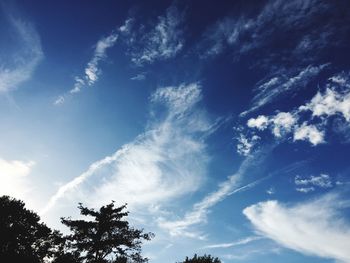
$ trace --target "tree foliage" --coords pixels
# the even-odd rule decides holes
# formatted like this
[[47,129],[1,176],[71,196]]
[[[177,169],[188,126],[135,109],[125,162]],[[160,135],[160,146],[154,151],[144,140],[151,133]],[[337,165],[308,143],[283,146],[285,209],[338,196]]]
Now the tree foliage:
[[92,220],[73,220],[70,218],[62,218],[62,223],[71,229],[72,234],[67,236],[67,249],[72,253],[79,253],[81,261],[88,263],[102,263],[113,262],[117,263],[132,262],[146,262],[148,259],[141,256],[141,246],[143,241],[149,240],[153,237],[153,233],[144,233],[142,229],[137,229],[130,227],[128,221],[123,219],[129,214],[125,211],[126,205],[115,207],[114,202],[102,207],[98,211],[85,207],[80,203],[78,207],[82,215],[92,218]]
[[[141,246],[143,242],[151,239],[155,235],[152,233],[144,233],[143,229],[136,229],[130,226],[126,218],[129,214],[126,210],[126,205],[116,207],[113,201],[97,210],[85,207],[80,203],[78,207],[84,219],[76,220],[69,218],[61,218],[62,223],[71,230],[71,234],[65,236],[56,230],[52,230],[43,223],[40,222],[40,217],[34,212],[27,209],[22,201],[3,195],[0,199],[0,262],[42,263],[50,262],[55,263],[143,263],[149,260],[141,256]],[[191,258],[187,258],[180,263],[221,263],[219,258],[208,255],[199,256],[196,254]]]
[[191,258],[186,257],[186,259],[182,262],[180,263],[221,263],[221,261],[216,257],[212,257],[211,255],[197,256],[197,254],[196,254]]
[[15,262],[38,263],[44,262],[44,259],[53,255],[59,235],[58,231],[53,231],[43,223],[40,223],[40,217],[35,213],[25,208],[24,202],[7,196],[0,196],[0,254],[1,262]]

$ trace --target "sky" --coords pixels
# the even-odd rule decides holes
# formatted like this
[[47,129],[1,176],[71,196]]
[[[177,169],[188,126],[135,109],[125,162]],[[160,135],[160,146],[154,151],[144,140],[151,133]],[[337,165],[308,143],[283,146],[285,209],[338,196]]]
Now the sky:
[[45,223],[54,228],[67,231],[60,223],[61,216],[79,217],[77,203],[97,208],[114,200],[119,205],[128,204],[130,222],[135,226],[155,233],[155,238],[143,246],[144,255],[153,263],[176,262],[196,253],[218,256],[223,262],[306,262],[311,263],[350,262],[350,5],[348,1],[295,0],[239,1],[133,1],[87,1],[1,0],[0,8],[0,193],[22,199],[30,209],[38,212]]

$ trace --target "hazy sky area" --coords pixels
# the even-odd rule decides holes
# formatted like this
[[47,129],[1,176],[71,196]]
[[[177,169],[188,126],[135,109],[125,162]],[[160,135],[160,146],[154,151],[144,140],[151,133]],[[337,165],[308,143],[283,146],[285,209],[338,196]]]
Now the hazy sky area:
[[131,224],[157,234],[154,239],[144,245],[143,250],[152,263],[176,262],[196,253],[217,255],[223,262],[350,263],[350,2],[346,0],[332,1],[311,0],[227,1],[108,0],[90,1],[0,0],[0,195],[10,195],[21,199],[51,227],[66,231],[60,223],[60,216],[78,216],[78,202],[90,207],[98,207],[115,200],[118,205],[128,203]]

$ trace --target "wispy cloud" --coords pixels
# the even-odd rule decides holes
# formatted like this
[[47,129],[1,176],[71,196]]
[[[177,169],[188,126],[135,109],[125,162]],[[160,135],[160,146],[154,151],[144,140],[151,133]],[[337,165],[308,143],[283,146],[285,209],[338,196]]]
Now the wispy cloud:
[[298,72],[297,74],[291,75],[293,73],[279,73],[275,76],[264,82],[258,85],[255,89],[255,94],[252,100],[252,105],[250,109],[241,113],[241,117],[257,110],[264,106],[273,102],[288,94],[298,92],[301,88],[305,88],[307,84],[321,72],[329,64],[323,64],[318,66],[312,66],[310,65]]
[[0,63],[0,93],[6,92],[17,89],[21,84],[30,79],[39,63],[44,57],[39,36],[37,32],[30,23],[18,18],[8,15],[7,19],[9,26],[16,36],[19,42],[15,44],[20,47],[11,55],[10,62],[5,64]]
[[184,19],[184,14],[179,11],[174,4],[167,9],[165,14],[158,17],[158,21],[150,31],[142,32],[143,36],[140,38],[136,36],[132,38],[132,45],[130,48],[130,53],[132,62],[140,66],[144,64],[151,63],[158,60],[163,60],[175,57],[182,49],[184,45],[183,27]]
[[[223,18],[216,22],[213,26],[209,27],[204,35],[204,39],[200,46],[200,50],[204,57],[221,54],[228,50],[232,51],[232,56],[239,57],[248,53],[256,51],[259,47],[267,50],[258,55],[259,58],[257,63],[262,63],[271,68],[271,60],[280,64],[291,61],[299,65],[316,59],[318,52],[328,46],[338,45],[340,41],[344,44],[347,35],[343,32],[347,25],[339,25],[337,17],[338,13],[332,4],[317,0],[302,1],[302,0],[285,1],[279,0],[270,0],[259,10],[252,16],[232,16]],[[288,39],[288,42],[282,47],[272,49],[268,47],[274,47],[284,39]],[[326,21],[320,21],[319,17],[323,15],[334,18]],[[296,63],[295,59],[296,55],[299,59]],[[308,30],[312,25],[313,31]]]
[[76,76],[74,86],[68,93],[60,96],[55,100],[54,104],[59,105],[65,102],[65,98],[71,94],[79,93],[84,87],[91,86],[97,81],[101,73],[99,65],[101,61],[103,61],[106,57],[106,53],[108,49],[114,46],[118,38],[118,34],[116,32],[112,32],[111,34],[106,37],[101,38],[96,44],[95,47],[94,52],[91,59],[87,64],[85,68],[83,76]]
[[259,203],[248,207],[243,210],[244,215],[249,219],[258,233],[273,240],[284,247],[294,250],[307,255],[313,255],[325,258],[330,258],[342,262],[350,262],[350,254],[348,245],[350,242],[350,225],[344,219],[340,217],[341,210],[349,206],[349,202],[343,200],[338,196],[334,194],[328,194],[318,199],[307,202],[301,203],[291,206],[287,206],[277,201],[268,201]]
[[[151,104],[154,109],[152,113],[153,119],[148,123],[146,131],[114,153],[91,165],[88,170],[61,187],[50,199],[42,213],[47,213],[54,209],[58,203],[62,205],[66,199],[85,202],[95,207],[111,200],[118,200],[118,202],[128,202],[130,209],[142,206],[146,211],[150,205],[152,207],[184,194],[197,190],[206,174],[206,168],[208,156],[206,150],[205,136],[211,133],[215,128],[215,122],[211,122],[204,110],[199,107],[198,103],[201,99],[201,89],[198,83],[184,84],[177,87],[166,87],[157,89],[151,97]],[[160,105],[166,113],[158,114],[157,109]]]
[[231,248],[233,247],[245,245],[252,242],[263,239],[265,237],[257,236],[251,236],[244,238],[237,241],[232,242],[228,243],[224,243],[209,245],[202,248],[205,248],[213,249],[220,248]]
[[259,136],[255,135],[254,135],[250,137],[247,136],[242,133],[241,133],[237,139],[237,144],[236,149],[237,147],[237,153],[239,153],[241,155],[246,156],[250,155],[254,147],[258,142],[261,138]]
[[318,176],[314,176],[312,175],[308,177],[302,177],[299,175],[296,176],[294,180],[296,187],[297,185],[296,191],[302,192],[305,193],[313,191],[315,191],[315,187],[324,188],[331,188],[333,185],[331,177],[327,174],[321,174]]
[[[293,109],[289,112],[280,112],[271,116],[259,115],[255,118],[251,118],[247,120],[246,127],[259,132],[270,129],[275,138],[285,139],[290,138],[294,141],[308,141],[314,146],[327,142],[325,141],[327,126],[334,116],[338,116],[336,126],[344,122],[347,126],[350,122],[350,105],[349,78],[344,74],[332,76],[324,88],[324,92],[318,91],[309,101],[302,105]],[[248,144],[250,153],[255,144]],[[247,142],[251,141],[250,137],[244,137]],[[244,127],[240,129],[241,135],[244,131]],[[245,152],[237,151],[244,155]],[[259,136],[255,132],[253,136]],[[238,145],[243,145],[240,141]]]
[[142,81],[140,80],[145,80],[146,78],[146,73],[144,72],[142,73],[140,73],[136,75],[135,76],[130,78],[131,80]]
[[246,172],[261,161],[262,153],[257,153],[254,155],[248,156],[242,163],[240,167],[236,173],[228,177],[227,180],[220,184],[217,190],[207,195],[199,202],[194,204],[192,210],[188,212],[184,215],[183,219],[171,221],[164,218],[159,218],[159,226],[167,231],[174,236],[185,236],[193,238],[205,239],[207,237],[199,232],[192,231],[191,227],[206,222],[209,213],[211,208],[229,196],[251,188],[255,186],[265,178],[256,181],[242,186],[241,182]]

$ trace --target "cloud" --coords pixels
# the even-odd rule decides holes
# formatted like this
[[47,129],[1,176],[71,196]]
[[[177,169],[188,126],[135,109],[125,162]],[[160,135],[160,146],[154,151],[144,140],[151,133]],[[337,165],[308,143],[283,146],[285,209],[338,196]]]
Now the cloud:
[[[321,130],[314,125],[308,125],[306,121],[300,125],[297,122],[299,118],[297,114],[298,112],[294,113],[284,112],[280,112],[273,116],[269,117],[261,115],[256,118],[250,118],[247,123],[248,128],[256,129],[261,131],[267,129],[265,128],[270,128],[273,135],[277,138],[283,138],[283,136],[288,136],[291,132],[293,135],[293,140],[296,141],[301,140],[308,141],[314,146],[325,142],[324,138],[326,133],[322,130]],[[251,142],[245,137],[242,134],[238,139],[237,147],[240,154],[247,155],[253,148],[256,141],[255,137],[260,138],[256,135],[253,135]]]
[[257,110],[264,106],[273,102],[285,95],[293,92],[294,93],[307,85],[307,83],[317,76],[323,69],[330,64],[323,64],[318,66],[314,66],[310,65],[304,68],[300,71],[296,73],[290,72],[284,73],[280,72],[275,76],[263,83],[258,85],[254,90],[256,93],[252,100],[252,105],[250,109],[241,113],[241,117],[242,116]]
[[140,80],[145,80],[146,78],[146,73],[140,73],[136,75],[135,76],[130,78],[131,80],[142,81]]
[[175,57],[182,49],[184,45],[183,30],[184,14],[179,12],[179,11],[176,7],[172,5],[166,11],[165,15],[158,17],[158,21],[154,28],[148,32],[143,32],[142,38],[137,40],[133,38],[133,42],[137,42],[137,46],[132,45],[130,54],[131,54],[131,61],[137,65],[150,64],[158,60],[164,60]]
[[130,33],[131,30],[134,23],[134,19],[133,18],[129,18],[125,21],[124,25],[120,26],[119,28],[119,32],[123,33],[121,34],[126,34]]
[[188,212],[179,220],[169,220],[162,217],[158,220],[159,226],[163,229],[167,230],[173,236],[184,236],[193,238],[204,239],[207,237],[200,232],[199,233],[190,228],[206,222],[209,213],[211,208],[229,196],[251,188],[255,186],[265,178],[256,181],[242,186],[241,181],[246,172],[261,161],[261,157],[265,154],[261,152],[247,157],[242,163],[236,173],[228,177],[227,180],[220,184],[219,185],[217,190],[205,196],[201,201],[194,204],[192,210]]
[[[303,106],[299,108],[301,111],[312,111],[312,116],[317,117],[321,117],[323,116],[328,117],[337,114],[341,114],[345,119],[348,123],[350,120],[350,91],[348,90],[341,92],[337,92],[335,89],[327,88],[323,94],[319,92],[314,96],[310,102]],[[347,85],[348,81],[342,85],[344,86]]]
[[54,101],[54,105],[60,105],[64,103],[65,101],[65,96],[62,95],[60,96]]
[[253,225],[257,233],[273,240],[284,247],[294,250],[307,255],[312,255],[324,258],[333,259],[342,262],[350,262],[350,254],[348,245],[350,242],[350,224],[341,217],[342,209],[349,206],[349,202],[342,200],[335,194],[328,194],[318,199],[293,205],[285,205],[277,201],[271,201],[261,202],[248,207],[243,210],[244,215],[248,218]]
[[[260,115],[257,117],[248,119],[246,126],[251,129],[261,131],[269,128],[276,138],[288,138],[291,134],[294,142],[299,140],[308,141],[315,146],[319,144],[325,143],[325,137],[327,126],[332,117],[338,117],[334,121],[334,130],[341,133],[346,131],[350,121],[350,95],[349,86],[350,88],[349,74],[342,73],[330,77],[324,88],[324,91],[318,91],[309,101],[302,105],[294,108],[291,112],[280,112],[271,116]],[[244,155],[249,153],[255,145],[245,137],[240,135],[238,141],[239,152]],[[304,114],[310,112],[311,114]],[[254,132],[254,136],[257,136]],[[310,191],[313,189],[307,189]]]
[[299,187],[295,189],[297,190],[296,191],[303,193],[307,193],[315,191],[315,187]]
[[284,134],[290,132],[296,123],[297,121],[297,117],[296,117],[292,114],[288,112],[279,112],[276,116],[272,118],[273,127],[272,131],[275,137],[281,137],[283,133]]
[[276,192],[275,189],[272,187],[270,187],[270,188],[266,190],[266,193],[270,195],[276,194],[274,193]]
[[23,198],[29,190],[29,183],[27,177],[30,173],[35,163],[34,161],[27,161],[27,162],[16,160],[7,160],[0,158],[0,182],[1,180],[0,189],[0,195],[8,195],[19,198]]
[[319,130],[315,125],[308,125],[305,123],[302,124],[302,125],[295,130],[293,138],[294,141],[301,140],[305,140],[310,142],[314,146],[325,142],[324,139],[324,132]]
[[229,243],[224,243],[209,245],[202,248],[206,248],[212,249],[219,248],[229,248],[238,246],[245,245],[254,241],[256,241],[261,239],[264,237],[258,236],[251,236]]
[[106,52],[109,48],[113,47],[116,42],[118,38],[118,37],[117,33],[113,32],[113,33],[106,37],[100,39],[97,43],[95,47],[94,53],[91,59],[88,63],[85,69],[85,74],[83,78],[77,77],[75,79],[75,83],[74,88],[70,90],[70,93],[75,93],[80,92],[81,88],[86,85],[90,86],[94,84],[98,79],[99,76],[101,72],[99,68],[99,62],[106,58]]
[[219,54],[223,52],[227,47],[235,45],[239,42],[239,37],[241,33],[246,31],[250,29],[252,25],[252,21],[242,18],[236,19],[228,17],[219,21],[213,26],[205,32],[205,39],[204,44],[207,49],[202,57],[210,56],[214,56]]
[[256,144],[261,138],[259,136],[255,135],[251,136],[250,138],[244,135],[245,134],[240,134],[238,138],[237,139],[237,153],[244,156],[248,156],[251,152]]
[[[152,206],[156,206],[172,199],[197,190],[206,174],[206,168],[208,157],[206,149],[205,137],[215,129],[215,124],[210,121],[205,112],[198,104],[201,99],[201,89],[198,83],[184,84],[175,87],[166,87],[157,89],[151,97],[152,113],[153,119],[149,121],[146,130],[131,142],[125,145],[113,154],[93,163],[86,171],[69,182],[61,186],[48,202],[46,207],[42,210],[42,214],[49,213],[54,209],[64,205],[66,200],[82,201],[92,206],[99,206],[111,200],[117,200],[121,203],[128,202],[130,210],[140,206],[145,210]],[[76,202],[69,201],[69,205]]]
[[99,66],[100,62],[106,59],[106,54],[107,50],[114,46],[118,38],[118,34],[116,32],[112,32],[111,34],[106,37],[101,38],[96,44],[92,57],[85,67],[83,76],[76,76],[74,86],[68,93],[58,96],[54,102],[54,105],[60,105],[64,103],[67,97],[80,92],[84,87],[91,86],[96,82],[101,74],[101,71]]
[[302,178],[302,177],[298,175],[296,176],[294,181],[296,186],[298,186],[296,189],[297,191],[305,193],[310,192],[315,190],[315,187],[324,188],[331,188],[333,185],[331,178],[328,174],[321,174],[318,176],[311,176],[307,178]]
[[[335,5],[317,0],[310,0],[306,1],[298,0],[287,1],[279,0],[270,0],[259,10],[258,4],[255,10],[256,15],[238,15],[222,18],[213,25],[208,28],[204,35],[204,39],[200,45],[200,52],[205,57],[215,56],[224,53],[228,50],[232,51],[234,58],[240,58],[250,52],[252,53],[262,47],[266,52],[254,53],[255,62],[267,67],[271,69],[271,63],[278,64],[287,64],[292,61],[296,64],[300,65],[308,62],[317,60],[317,55],[326,48],[346,43],[346,30],[349,28],[344,21],[340,22],[339,16],[340,14]],[[332,18],[328,20],[319,20],[322,16]],[[283,47],[279,44],[284,41]],[[298,56],[298,62],[294,59]],[[278,49],[274,48],[278,45]]]
[[34,28],[30,23],[20,19],[9,16],[7,18],[9,26],[15,35],[17,39],[18,43],[17,42],[16,52],[10,54],[11,58],[7,64],[0,64],[0,92],[6,92],[17,89],[21,84],[30,79],[39,63],[44,57],[41,45],[40,37]]
[[252,118],[248,120],[247,125],[248,127],[253,128],[257,128],[259,130],[263,130],[267,128],[268,122],[268,118],[266,116],[262,115],[261,115],[256,118]]

